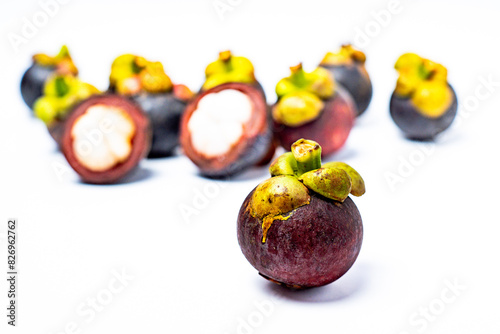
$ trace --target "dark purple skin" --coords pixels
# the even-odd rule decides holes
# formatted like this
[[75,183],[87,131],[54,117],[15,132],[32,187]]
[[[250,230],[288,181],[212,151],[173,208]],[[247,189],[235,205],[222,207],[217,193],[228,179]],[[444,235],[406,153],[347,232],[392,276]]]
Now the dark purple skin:
[[172,155],[175,149],[179,144],[180,119],[186,107],[187,103],[175,97],[172,92],[166,93],[142,93],[131,98],[136,102],[149,117],[153,132],[153,136],[151,149],[147,158],[167,157]]
[[351,95],[356,105],[357,112],[355,116],[359,116],[365,112],[369,105],[373,94],[373,87],[369,76],[365,69],[360,65],[353,64],[349,65],[340,65],[336,66],[320,65],[329,70],[334,77],[336,82],[343,86]]
[[37,99],[43,95],[43,91],[44,85],[46,81],[55,71],[55,67],[42,66],[35,63],[27,69],[22,78],[20,88],[22,97],[25,103],[32,109],[34,103]]
[[259,272],[262,276],[274,282],[292,288],[301,289],[322,286],[335,281],[347,272],[356,260],[362,244],[363,230],[361,216],[355,204],[349,197],[342,203],[327,199],[312,192],[310,204],[297,208],[288,220],[275,220],[268,231],[266,243],[262,243],[262,220],[251,216],[248,208],[254,189],[246,198],[239,212],[237,228],[238,240],[243,253],[247,259]]
[[409,98],[402,98],[393,93],[390,102],[390,113],[392,118],[396,124],[403,132],[408,139],[423,141],[433,140],[435,136],[448,128],[452,123],[457,113],[458,105],[456,93],[451,86],[449,86],[453,95],[453,102],[447,110],[441,117],[435,118],[430,118],[426,117],[417,111],[416,107],[412,104]]

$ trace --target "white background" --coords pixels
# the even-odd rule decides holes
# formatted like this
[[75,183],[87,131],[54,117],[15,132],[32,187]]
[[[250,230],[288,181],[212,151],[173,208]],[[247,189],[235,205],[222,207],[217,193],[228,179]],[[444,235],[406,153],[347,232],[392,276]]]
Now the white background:
[[[387,8],[389,1],[230,1],[232,7],[220,17],[210,1],[68,1],[16,51],[8,37],[21,32],[24,18],[30,21],[43,9],[37,1],[4,1],[0,6],[1,87],[2,106],[0,114],[0,233],[1,269],[6,265],[5,225],[8,217],[19,219],[19,324],[14,330],[6,325],[6,280],[0,279],[1,333],[71,333],[74,326],[81,333],[452,333],[500,333],[499,275],[498,154],[500,110],[500,86],[493,87],[490,96],[476,100],[475,93],[488,93],[481,80],[500,81],[499,55],[500,7],[497,1],[435,1],[400,0],[399,13],[390,16],[382,28],[372,14]],[[358,121],[344,149],[328,160],[342,160],[354,166],[366,178],[367,195],[354,199],[363,217],[365,233],[361,254],[352,269],[341,279],[326,287],[300,292],[287,291],[263,280],[240,253],[235,230],[237,212],[247,193],[268,176],[267,168],[254,169],[228,182],[216,182],[199,177],[194,166],[184,157],[143,161],[140,170],[124,184],[105,186],[83,185],[71,169],[58,176],[53,166],[68,166],[41,123],[31,117],[19,94],[19,81],[34,52],[56,53],[61,45],[67,42],[83,79],[105,90],[112,60],[121,53],[130,52],[163,62],[173,81],[198,89],[202,83],[204,67],[224,48],[251,59],[272,104],[275,83],[288,73],[288,67],[302,60],[309,71],[320,61],[325,52],[355,38],[364,29],[370,29],[371,37],[361,43],[368,58],[367,67],[375,87],[370,109]],[[396,80],[393,64],[399,55],[410,50],[448,66],[450,81],[459,96],[461,109],[458,121],[432,145],[406,141],[388,116],[388,102]],[[121,291],[110,295],[108,285],[114,282],[114,270],[134,276]],[[107,304],[91,319],[86,302],[97,297]],[[386,178],[389,173],[404,173],[402,181],[391,187]],[[183,219],[180,208],[200,208],[197,213]],[[398,171],[411,158],[415,166]],[[452,283],[461,286],[454,292],[447,287]],[[199,198],[204,191],[210,195],[206,202]]]

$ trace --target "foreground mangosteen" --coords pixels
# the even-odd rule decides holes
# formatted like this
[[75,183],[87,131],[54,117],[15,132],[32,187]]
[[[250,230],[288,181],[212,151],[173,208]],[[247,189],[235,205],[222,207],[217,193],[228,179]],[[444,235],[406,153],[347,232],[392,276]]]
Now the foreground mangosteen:
[[130,173],[148,153],[151,142],[151,131],[149,127],[149,120],[138,105],[126,98],[118,95],[107,94],[109,95],[97,95],[89,98],[76,106],[65,123],[62,139],[62,152],[71,166],[79,175],[84,182],[96,184],[116,183]]
[[201,89],[202,93],[204,91],[225,83],[234,82],[244,83],[256,87],[265,97],[265,94],[261,84],[257,80],[254,73],[254,67],[250,60],[244,57],[232,55],[230,50],[219,52],[219,58],[207,66],[205,72],[205,81]]
[[52,57],[45,54],[37,54],[33,56],[33,64],[27,69],[22,78],[20,87],[22,97],[25,103],[32,109],[35,102],[39,97],[43,95],[44,85],[49,78],[54,75],[69,75],[76,76],[78,71],[72,60],[67,47],[63,46],[60,51],[56,56]]
[[59,75],[55,74],[48,78],[45,84],[43,95],[38,98],[33,105],[33,109],[35,116],[42,120],[48,128],[49,132],[58,144],[60,144],[64,123],[76,104],[92,95],[99,94],[99,90],[93,86],[84,82],[72,75]]
[[272,109],[272,117],[274,121],[274,129],[275,135],[280,145],[286,149],[300,138],[309,138],[321,144],[324,157],[340,149],[344,145],[353,126],[355,117],[355,105],[349,93],[340,86],[336,85],[334,80],[328,70],[320,67],[309,73],[304,72],[301,64],[291,67],[292,75],[279,81],[276,87],[276,92],[279,99]]
[[115,59],[112,65],[109,90],[129,97],[138,104],[149,117],[153,133],[152,145],[148,157],[164,157],[172,155],[179,144],[179,126],[181,117],[189,100],[193,97],[193,93],[185,85],[174,85],[165,72],[163,66],[160,62],[151,62],[142,57],[126,54]]
[[397,61],[395,67],[399,74],[396,87],[392,95],[390,103],[390,113],[393,120],[409,139],[418,140],[432,140],[437,135],[448,128],[452,123],[457,113],[458,106],[457,97],[452,87],[447,81],[447,69],[442,65],[421,57],[413,53],[403,54]]
[[361,248],[363,232],[361,216],[354,202],[348,197],[349,193],[360,197],[365,191],[364,180],[351,166],[341,162],[332,162],[321,165],[321,146],[313,141],[301,139],[292,145],[292,151],[282,155],[271,165],[270,170],[272,177],[258,185],[246,198],[239,212],[237,226],[238,241],[243,253],[252,266],[256,268],[261,276],[278,284],[297,289],[316,287],[328,284],[338,279],[348,271],[355,261]]
[[270,148],[272,148],[272,132],[268,123],[266,102],[261,92],[252,85],[242,83],[228,82],[214,87],[200,93],[187,107],[181,121],[181,144],[185,154],[199,169],[201,174],[209,177],[220,178],[231,176],[259,163],[269,155]]
[[371,81],[365,66],[366,57],[364,53],[355,49],[349,44],[343,45],[337,53],[328,52],[319,65],[329,70],[332,74],[336,82],[344,87],[351,95],[356,105],[356,113],[358,117],[365,112],[369,105],[372,97],[373,90]]

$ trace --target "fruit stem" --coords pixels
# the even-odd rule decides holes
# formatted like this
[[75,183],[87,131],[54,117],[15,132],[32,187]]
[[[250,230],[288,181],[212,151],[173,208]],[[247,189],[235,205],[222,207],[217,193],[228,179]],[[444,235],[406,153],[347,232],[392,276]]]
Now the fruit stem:
[[219,53],[219,59],[224,63],[226,70],[226,72],[230,72],[233,71],[233,64],[231,60],[232,56],[232,54],[230,50],[226,50]]
[[309,171],[321,168],[321,146],[317,142],[310,140],[300,139],[293,144],[292,145],[291,150],[294,157],[297,162],[297,177]]
[[308,81],[305,71],[303,69],[302,63],[299,63],[298,65],[290,67],[291,73],[290,79],[294,84],[295,86],[300,87],[304,87],[307,85]]

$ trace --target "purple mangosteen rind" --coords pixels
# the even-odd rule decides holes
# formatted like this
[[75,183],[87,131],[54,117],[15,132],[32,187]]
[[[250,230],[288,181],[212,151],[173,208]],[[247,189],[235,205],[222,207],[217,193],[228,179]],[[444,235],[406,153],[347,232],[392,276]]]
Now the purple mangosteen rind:
[[407,138],[421,141],[432,140],[439,134],[451,126],[457,114],[458,106],[457,96],[452,86],[448,84],[448,86],[452,94],[452,99],[451,103],[444,113],[440,116],[435,118],[427,117],[420,112],[416,106],[412,103],[410,98],[399,96],[395,91],[392,95],[390,101],[390,113],[391,117]]
[[356,116],[359,116],[365,112],[369,105],[373,94],[373,87],[368,73],[365,67],[366,55],[361,51],[356,49],[350,44],[345,44],[336,52],[328,52],[320,63],[320,66],[330,71],[336,82],[345,88],[353,98],[356,105]]
[[[249,168],[263,163],[271,159],[275,148],[272,130],[268,120],[268,108],[263,95],[258,89],[251,85],[238,82],[229,82],[213,87],[199,94],[187,105],[186,110],[182,116],[180,137],[181,147],[186,155],[198,168],[200,174],[206,177],[218,179],[224,179],[238,174]],[[224,153],[213,156],[208,155],[203,152],[196,149],[192,139],[193,134],[188,125],[192,116],[198,109],[198,103],[208,95],[221,92],[226,90],[234,90],[246,95],[251,105],[252,117],[245,123],[243,134],[238,140],[229,150]]]
[[324,65],[320,65],[330,71],[338,84],[344,87],[351,95],[356,105],[356,115],[357,117],[363,114],[368,107],[371,101],[373,93],[373,87],[369,76],[365,68],[357,64],[350,64],[346,65],[332,66]]
[[246,143],[246,149],[242,151],[239,157],[222,169],[200,169],[200,174],[206,177],[214,179],[226,179],[239,174],[253,166],[262,165],[263,161],[271,159],[268,158],[270,150],[274,156],[274,152],[272,144],[273,136],[271,129],[269,127]]
[[425,141],[432,140],[440,133],[448,128],[452,123],[457,113],[458,105],[456,93],[447,80],[448,72],[445,66],[429,59],[424,58],[414,53],[405,53],[398,58],[394,67],[398,74],[396,85],[390,103],[390,113],[392,118],[408,139]]
[[251,200],[255,189],[246,197],[238,216],[238,240],[243,253],[247,259],[258,271],[261,275],[273,281],[295,289],[315,287],[328,284],[338,279],[350,269],[358,255],[361,247],[363,232],[362,221],[358,210],[353,201],[348,197],[343,203],[326,198],[314,192],[310,192],[310,202],[283,215],[286,219],[275,219],[267,231],[266,242],[262,242],[263,237],[262,220],[251,214]]
[[178,98],[170,91],[165,93],[141,93],[130,98],[137,103],[149,118],[152,130],[152,142],[150,151],[148,155],[149,158],[161,157],[165,157],[173,155],[175,150],[179,145],[180,119],[188,103]]
[[300,289],[324,285],[332,282],[342,276],[353,264],[360,250],[362,238],[362,221],[358,210],[348,195],[361,196],[365,191],[364,181],[357,171],[343,162],[331,162],[321,165],[321,146],[314,141],[301,139],[292,145],[292,151],[284,154],[276,159],[270,167],[272,177],[258,185],[247,197],[240,209],[238,217],[238,240],[244,255],[263,277],[273,282],[295,289]]
[[43,95],[43,89],[45,83],[48,79],[55,71],[55,66],[42,66],[35,63],[26,70],[21,80],[20,88],[22,97],[27,106],[31,109],[33,109],[33,106],[36,100]]

